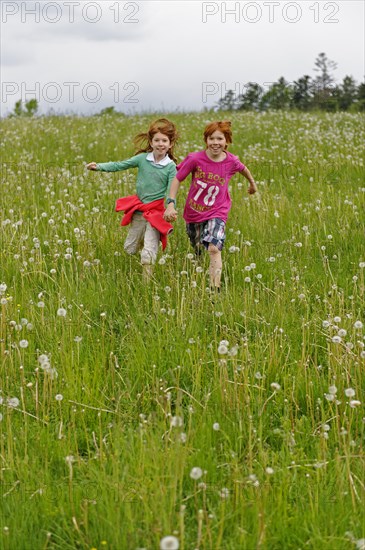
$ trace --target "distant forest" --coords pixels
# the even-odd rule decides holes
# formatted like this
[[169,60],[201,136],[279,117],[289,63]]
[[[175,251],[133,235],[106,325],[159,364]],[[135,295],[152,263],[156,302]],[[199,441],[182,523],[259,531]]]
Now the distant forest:
[[[329,59],[323,51],[315,60],[314,70],[316,74],[313,78],[307,74],[292,82],[286,81],[284,77],[280,77],[278,81],[265,88],[256,82],[249,82],[242,87],[244,91],[240,95],[230,89],[215,105],[214,110],[233,111],[237,110],[246,111],[295,110],[306,112],[313,111],[319,111],[334,112],[338,111],[365,112],[365,82],[358,84],[352,76],[345,76],[341,84],[336,84],[333,73],[338,65]],[[11,117],[28,116],[35,116],[38,112],[39,105],[37,99],[31,99],[23,104],[21,100],[17,101],[13,112],[8,115]],[[124,114],[115,110],[114,105],[105,108],[95,116],[103,115]]]
[[277,82],[272,83],[266,91],[262,86],[254,82],[248,82],[244,87],[243,93],[238,95],[232,90],[228,90],[224,97],[219,100],[216,105],[217,110],[241,110],[245,111],[290,110],[309,111],[318,110],[330,112],[335,111],[348,111],[352,112],[365,111],[365,82],[358,85],[352,76],[345,76],[341,84],[335,84],[333,73],[337,66],[335,62],[330,60],[323,51],[316,57],[314,70],[316,74],[314,78],[308,75],[304,75],[292,83],[287,82],[284,77],[280,77]]

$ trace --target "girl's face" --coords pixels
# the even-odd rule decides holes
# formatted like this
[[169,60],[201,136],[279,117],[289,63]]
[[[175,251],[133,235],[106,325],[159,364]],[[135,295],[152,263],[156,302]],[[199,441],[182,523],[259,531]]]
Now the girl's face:
[[211,153],[213,157],[217,157],[223,152],[224,152],[227,147],[227,142],[225,137],[223,133],[217,130],[207,137],[206,143],[207,145],[207,150]]
[[158,132],[158,133],[154,134],[154,135],[151,141],[151,146],[153,150],[153,153],[156,158],[157,155],[160,159],[166,156],[171,146],[171,144],[170,140],[167,135]]

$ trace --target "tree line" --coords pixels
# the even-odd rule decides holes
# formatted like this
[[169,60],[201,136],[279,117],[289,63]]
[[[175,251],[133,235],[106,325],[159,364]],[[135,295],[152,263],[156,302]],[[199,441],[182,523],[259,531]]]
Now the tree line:
[[237,95],[231,89],[215,104],[218,110],[264,111],[274,109],[307,111],[320,110],[329,112],[338,111],[348,111],[352,112],[365,111],[365,82],[358,85],[352,76],[345,76],[340,84],[335,84],[333,73],[337,66],[335,62],[330,60],[323,51],[316,57],[314,71],[318,74],[313,78],[307,74],[292,83],[287,82],[282,76],[266,90],[256,82],[248,82],[244,87],[243,94]]

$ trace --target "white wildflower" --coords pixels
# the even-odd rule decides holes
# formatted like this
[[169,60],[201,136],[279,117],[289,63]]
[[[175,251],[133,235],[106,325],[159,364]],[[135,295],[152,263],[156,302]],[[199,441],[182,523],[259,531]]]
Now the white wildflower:
[[203,474],[203,472],[201,468],[199,467],[193,467],[191,471],[190,472],[190,476],[193,480],[197,480],[201,478]]
[[160,550],[178,550],[179,548],[179,540],[174,536],[166,536],[161,539],[160,544]]

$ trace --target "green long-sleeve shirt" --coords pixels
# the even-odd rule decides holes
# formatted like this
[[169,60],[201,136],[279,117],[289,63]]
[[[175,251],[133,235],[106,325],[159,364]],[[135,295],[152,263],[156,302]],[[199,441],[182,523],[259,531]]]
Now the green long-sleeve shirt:
[[143,203],[149,203],[161,198],[165,198],[169,191],[171,183],[176,174],[176,165],[172,161],[164,165],[154,163],[145,159],[149,153],[142,153],[123,161],[100,163],[97,164],[97,171],[112,172],[126,170],[132,168],[138,168],[136,187],[136,194]]

